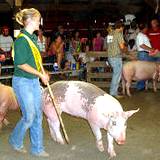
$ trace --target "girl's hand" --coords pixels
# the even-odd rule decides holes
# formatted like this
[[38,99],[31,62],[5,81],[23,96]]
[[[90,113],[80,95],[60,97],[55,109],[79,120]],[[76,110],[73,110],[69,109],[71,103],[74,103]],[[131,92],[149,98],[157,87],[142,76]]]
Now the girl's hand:
[[46,86],[49,81],[49,75],[45,73],[42,74],[41,72],[40,77],[41,79],[44,84],[45,84]]

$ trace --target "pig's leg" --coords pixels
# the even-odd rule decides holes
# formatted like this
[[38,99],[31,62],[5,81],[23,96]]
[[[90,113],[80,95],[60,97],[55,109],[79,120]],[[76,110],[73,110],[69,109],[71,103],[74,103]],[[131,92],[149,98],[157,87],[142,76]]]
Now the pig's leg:
[[53,130],[51,125],[51,121],[48,119],[50,118],[47,119],[48,123],[50,132],[52,138],[56,141],[57,141],[56,136]]
[[128,97],[129,96],[131,96],[130,89],[131,84],[131,80],[127,80],[126,85],[126,89]]
[[108,147],[108,152],[111,158],[116,156],[116,155],[113,144],[113,137],[108,133],[107,133]]
[[104,148],[102,139],[102,135],[99,127],[94,124],[90,123],[90,125],[94,135],[95,135],[96,139],[96,145],[99,151],[102,152],[104,151]]
[[154,92],[157,92],[157,82],[154,78],[153,80],[153,88]]
[[122,92],[124,96],[125,94],[125,87],[126,89],[125,84],[126,83],[124,77],[122,77]]
[[60,124],[59,120],[55,121],[53,121],[49,119],[47,119],[47,120],[49,124],[50,132],[53,139],[57,142],[61,144],[64,144],[65,143],[61,134],[60,129]]
[[5,115],[3,112],[0,112],[0,130],[2,128],[3,124],[3,122]]
[[2,122],[0,122],[0,133],[3,125]]
[[149,83],[147,79],[145,82],[145,89],[147,92],[148,88],[148,83]]

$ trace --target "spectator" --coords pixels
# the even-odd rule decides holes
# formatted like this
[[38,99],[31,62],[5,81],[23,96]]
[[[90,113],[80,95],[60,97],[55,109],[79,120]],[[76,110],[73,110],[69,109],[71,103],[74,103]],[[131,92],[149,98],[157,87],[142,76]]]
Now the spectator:
[[58,32],[57,30],[56,34],[61,35],[61,36],[65,42],[66,38],[66,34],[64,30],[64,27],[61,25],[58,26]]
[[151,51],[155,51],[154,50],[151,46],[151,44],[147,35],[148,26],[145,24],[141,23],[139,26],[139,28],[140,32],[138,34],[136,38],[136,44],[138,52],[138,59],[141,60],[147,61],[151,60],[149,56],[149,52]]
[[44,31],[42,27],[41,26],[37,32],[38,38],[37,43],[39,47],[42,57],[46,56],[46,53],[48,48],[47,43],[47,39],[43,34]]
[[6,55],[4,56],[10,57],[11,56],[11,52],[9,51],[11,51],[11,47],[13,42],[13,38],[9,35],[9,30],[8,26],[3,26],[2,29],[2,34],[0,36],[0,50],[1,54],[5,54],[2,56]]
[[[159,21],[157,19],[153,19],[152,21],[151,19],[151,27],[148,31],[148,36],[150,40],[150,42],[153,48],[158,49],[160,52],[160,30]],[[160,58],[158,58],[154,57],[153,59],[152,57],[153,61],[160,61]]]
[[103,50],[104,38],[102,37],[100,32],[98,32],[97,31],[96,36],[93,40],[93,51],[102,51]]
[[73,52],[73,54],[76,52],[80,52],[81,50],[81,44],[80,35],[79,31],[75,31],[71,41],[72,45],[71,43],[72,46]]
[[112,79],[110,86],[110,95],[115,96],[117,98],[122,98],[122,96],[120,95],[118,95],[118,91],[119,83],[121,78],[122,68],[122,62],[121,49],[125,49],[125,44],[123,36],[123,25],[121,21],[119,21],[115,23],[115,30],[109,34],[110,40],[109,40],[107,45],[108,51],[108,60],[113,70]]
[[53,56],[53,60],[52,62],[53,64],[56,60],[58,65],[59,70],[61,68],[63,64],[62,65],[63,61],[62,61],[64,58],[64,43],[61,35],[60,34],[56,34],[55,37],[55,39],[52,43],[49,50],[49,55]]
[[[148,28],[146,24],[141,23],[140,25],[139,23],[139,28],[140,32],[138,34],[136,38],[136,43],[138,54],[138,60],[147,61],[151,61],[152,57],[149,56],[149,52],[151,51],[155,51],[154,50],[151,46],[149,39],[146,34],[147,34],[147,32]],[[140,90],[144,90],[145,86],[145,81],[139,81],[137,84],[137,89]]]
[[8,26],[3,26],[2,29],[2,34],[0,36],[0,50],[3,52],[7,52],[11,51],[11,47],[13,42],[13,38],[9,35],[9,30]]

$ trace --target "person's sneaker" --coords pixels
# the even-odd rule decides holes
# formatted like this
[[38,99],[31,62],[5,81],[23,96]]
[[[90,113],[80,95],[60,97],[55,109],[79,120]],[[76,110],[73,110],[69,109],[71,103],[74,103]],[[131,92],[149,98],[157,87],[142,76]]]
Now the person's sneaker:
[[137,91],[144,91],[146,89],[144,88],[137,88]]
[[112,96],[115,97],[116,99],[120,99],[125,97],[122,95],[114,95],[116,96]]
[[47,152],[43,151],[37,154],[33,154],[36,156],[41,157],[49,157],[49,154]]
[[13,148],[14,150],[20,153],[27,153],[27,151],[24,147],[19,149],[17,148]]

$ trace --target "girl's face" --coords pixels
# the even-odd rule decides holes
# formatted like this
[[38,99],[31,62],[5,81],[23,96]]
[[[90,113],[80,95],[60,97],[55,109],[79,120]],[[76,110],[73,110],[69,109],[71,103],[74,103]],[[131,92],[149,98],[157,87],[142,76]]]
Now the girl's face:
[[39,30],[40,21],[40,17],[38,15],[37,17],[33,17],[31,20],[31,24],[34,30]]

